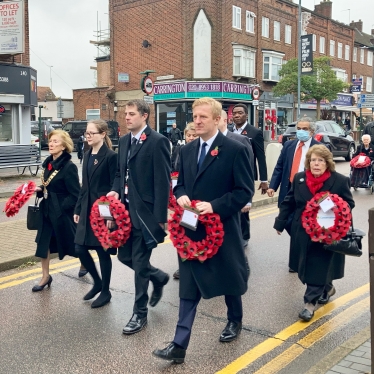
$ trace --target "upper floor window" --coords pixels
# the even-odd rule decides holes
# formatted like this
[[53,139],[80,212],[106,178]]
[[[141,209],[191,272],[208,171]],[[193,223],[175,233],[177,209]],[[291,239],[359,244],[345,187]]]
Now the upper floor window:
[[100,119],[100,109],[86,109],[86,120],[89,120]]
[[266,51],[268,52],[263,52],[263,80],[266,80],[278,82],[280,79],[279,75],[279,71],[282,67],[284,54],[278,53],[279,52]]
[[321,36],[320,39],[319,51],[321,54],[325,54],[325,38]]
[[372,66],[373,64],[373,53],[372,51],[368,51],[367,54],[367,65]]
[[266,17],[262,17],[262,35],[263,37],[267,37],[268,39],[269,35],[269,18]]
[[334,40],[330,40],[330,56],[334,57],[335,55],[335,42]]
[[343,47],[342,43],[338,43],[338,58],[341,59],[343,58]]
[[350,52],[350,47],[349,45],[345,45],[345,60],[349,61],[347,60],[349,60]]
[[371,93],[372,91],[372,77],[367,77],[366,82],[366,92],[367,92]]
[[276,21],[274,21],[274,40],[279,41],[280,41],[280,22]]
[[343,69],[336,68],[332,68],[333,72],[334,71],[337,78],[344,82],[347,82],[348,76],[346,73],[347,72]]
[[236,6],[233,6],[232,21],[232,27],[234,28],[241,29],[241,8]]
[[250,33],[254,33],[255,18],[256,16],[253,12],[247,11],[246,12],[246,31]]
[[317,39],[316,35],[314,33],[313,35],[313,51],[316,51]]
[[362,47],[360,50],[360,63],[363,64],[364,64],[364,53],[365,51]]
[[353,61],[356,62],[357,62],[357,47],[354,47],[353,50]]
[[288,25],[285,25],[285,43],[287,44],[291,44],[292,42],[292,26]]
[[255,59],[256,55],[255,51],[250,48],[243,46],[235,45],[233,49],[233,75],[236,76],[254,78],[255,76]]

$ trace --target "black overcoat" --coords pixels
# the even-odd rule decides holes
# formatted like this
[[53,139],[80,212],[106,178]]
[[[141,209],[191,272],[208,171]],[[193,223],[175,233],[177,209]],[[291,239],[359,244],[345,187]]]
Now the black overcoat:
[[[101,197],[106,195],[111,189],[117,168],[117,153],[109,149],[104,142],[97,155],[91,156],[92,149],[86,152],[83,159],[82,176],[82,186],[77,203],[73,213],[80,216],[75,237],[75,243],[86,246],[102,246],[92,231],[89,218],[92,206],[95,201]],[[94,156],[95,160],[91,167],[88,171],[88,160]],[[115,250],[111,249],[111,252],[115,253]]]
[[[296,174],[290,190],[283,201],[280,206],[280,212],[275,222],[274,228],[279,231],[283,231],[286,225],[288,216],[293,212],[295,212],[291,227],[290,260],[290,268],[297,271],[300,280],[304,283],[315,285],[326,285],[333,280],[342,278],[344,275],[345,255],[340,254],[329,251],[323,250],[323,243],[312,242],[310,237],[302,226],[301,217],[307,203],[313,196],[306,184],[306,172],[301,172]],[[350,189],[350,185],[349,178],[336,172],[331,172],[330,178],[325,181],[322,188],[317,192],[326,191],[338,195],[349,204],[350,208],[353,209],[355,205]]]
[[[77,167],[71,160],[71,155],[64,151],[61,156],[54,161],[50,155],[43,163],[44,173],[44,180],[47,180],[54,170],[59,170],[47,188],[48,194],[48,199],[43,199],[40,203],[40,207],[42,218],[39,223],[36,239],[35,240],[37,244],[36,257],[47,258],[48,250],[52,253],[58,253],[61,260],[66,255],[75,256],[74,241],[76,226],[73,220],[74,208],[78,198],[80,187]],[[48,170],[48,163],[52,164],[53,170]],[[43,197],[43,192],[38,192],[37,197]]]
[[[200,146],[200,138],[182,147],[180,157],[180,168],[178,182],[174,189],[174,193],[177,199],[186,194],[190,199],[210,202],[215,213],[219,214],[224,228],[224,240],[216,255],[202,263],[192,260],[182,262],[179,257],[180,281],[180,298],[189,299],[196,299],[199,291],[204,299],[222,295],[243,295],[247,289],[248,274],[241,237],[239,214],[241,208],[247,204],[251,197],[251,178],[248,166],[250,162],[247,150],[243,144],[226,137],[219,131],[199,171],[197,172],[198,153]],[[186,229],[186,235],[195,241],[205,238],[206,234],[204,225],[199,224],[196,232]],[[218,155],[214,156],[210,152],[218,147]]]

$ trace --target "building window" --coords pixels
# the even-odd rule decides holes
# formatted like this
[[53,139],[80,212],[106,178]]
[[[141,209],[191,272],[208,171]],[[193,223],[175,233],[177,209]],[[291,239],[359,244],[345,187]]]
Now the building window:
[[264,52],[263,55],[263,80],[266,80],[278,82],[280,79],[279,75],[279,71],[282,67],[284,54],[282,54],[275,52]]
[[241,8],[236,6],[233,6],[232,21],[232,27],[237,29],[241,29]]
[[357,47],[354,47],[353,52],[353,61],[356,62],[357,62]]
[[372,90],[372,77],[367,77],[366,84],[366,92],[370,92],[371,94]]
[[101,110],[104,110],[102,111],[107,110],[107,104],[103,103],[101,105]]
[[368,51],[367,54],[367,65],[372,66],[373,64],[373,53],[372,51]]
[[355,80],[356,78],[356,74],[352,74],[352,80]]
[[291,44],[292,42],[292,26],[288,25],[285,25],[285,43],[287,44]]
[[246,31],[250,33],[254,33],[254,28],[255,20],[254,20],[256,16],[253,12],[247,11],[246,12]]
[[86,112],[86,120],[89,120],[100,119],[100,109],[87,109]]
[[345,45],[345,60],[349,61],[350,50],[350,46],[349,45]]
[[238,76],[242,77],[255,78],[255,51],[247,47],[243,46],[239,46],[235,45],[233,52],[233,76]]
[[324,37],[320,37],[320,43],[319,50],[321,54],[325,54],[325,39]]
[[347,75],[345,70],[343,69],[336,68],[332,68],[333,72],[334,71],[337,78],[346,83],[348,78],[348,75]]
[[276,21],[274,21],[274,40],[276,41],[280,41],[280,22]]
[[335,42],[334,40],[330,40],[330,56],[334,57],[335,55]]
[[342,43],[338,43],[338,58],[341,59],[343,58],[343,47]]
[[360,50],[360,63],[363,64],[364,64],[364,50],[362,47]]
[[269,18],[263,17],[262,18],[262,36],[265,37],[269,38]]
[[4,142],[11,142],[13,141],[13,137],[12,116],[12,110],[11,105],[7,104],[3,104],[1,105],[5,108],[0,116],[0,144]]
[[315,34],[313,34],[313,51],[316,51],[317,38]]

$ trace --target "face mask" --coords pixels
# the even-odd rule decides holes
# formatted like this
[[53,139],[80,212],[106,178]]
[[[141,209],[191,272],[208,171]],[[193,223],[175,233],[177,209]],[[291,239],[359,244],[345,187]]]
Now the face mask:
[[304,142],[308,141],[310,137],[310,133],[308,131],[304,130],[297,130],[296,132],[296,136],[298,139],[299,140]]

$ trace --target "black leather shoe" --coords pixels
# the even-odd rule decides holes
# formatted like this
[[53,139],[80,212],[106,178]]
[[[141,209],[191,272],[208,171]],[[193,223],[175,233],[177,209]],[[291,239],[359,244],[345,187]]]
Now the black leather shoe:
[[321,297],[319,298],[318,303],[323,305],[328,303],[330,299],[336,292],[336,290],[334,286],[329,292],[325,291],[323,293]]
[[135,314],[134,313],[132,317],[130,320],[127,325],[123,328],[123,334],[129,335],[134,334],[140,331],[147,326],[147,317],[141,318],[140,318]]
[[184,363],[184,359],[186,354],[186,350],[182,348],[173,342],[163,349],[157,349],[152,352],[153,355],[161,359],[165,360],[172,361],[177,364],[181,364]]
[[307,309],[303,309],[299,314],[299,318],[306,322],[308,322],[312,319],[314,315],[314,311],[312,312],[311,312]]
[[99,293],[102,291],[102,285],[100,284],[94,284],[93,288],[83,297],[83,300],[89,300],[93,298]]
[[289,269],[289,273],[296,273],[296,271],[290,268]]
[[155,287],[154,288],[150,299],[149,304],[151,307],[155,307],[157,305],[161,298],[163,293],[163,287],[168,283],[169,279],[169,275],[167,275],[163,285]]
[[242,322],[229,321],[228,322],[225,328],[222,332],[219,339],[220,342],[230,342],[236,339],[239,335],[241,331],[242,327]]
[[86,275],[87,273],[88,275],[88,270],[84,268],[80,268],[78,273],[78,277],[80,278]]
[[175,271],[173,275],[173,278],[177,280],[181,278],[180,277],[179,269]]
[[52,276],[50,274],[49,277],[48,282],[43,285],[36,285],[32,288],[32,292],[37,292],[42,291],[45,287],[46,286],[50,287],[53,280]]
[[104,293],[102,292],[96,300],[91,304],[91,308],[98,308],[102,307],[110,302],[112,296],[110,292]]

